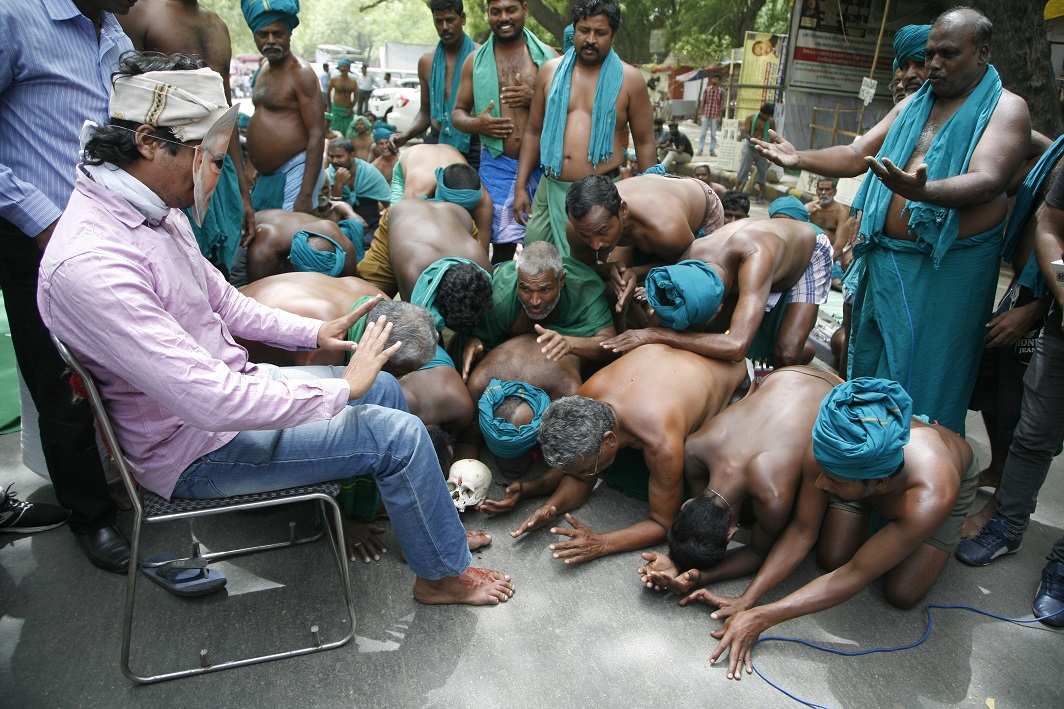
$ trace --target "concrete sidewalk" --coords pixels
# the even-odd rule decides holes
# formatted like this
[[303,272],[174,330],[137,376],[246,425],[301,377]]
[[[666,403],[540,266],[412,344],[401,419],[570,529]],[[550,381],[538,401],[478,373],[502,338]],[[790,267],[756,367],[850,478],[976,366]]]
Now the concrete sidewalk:
[[[357,640],[336,651],[147,687],[132,687],[119,670],[120,624],[125,579],[90,567],[65,529],[28,537],[0,537],[0,706],[9,707],[284,707],[628,707],[755,707],[796,706],[755,675],[736,683],[725,680],[725,667],[707,667],[714,623],[705,608],[679,608],[674,599],[644,590],[637,581],[638,554],[621,554],[570,570],[551,558],[545,531],[515,543],[506,533],[537,504],[529,501],[510,517],[466,516],[467,525],[491,530],[496,541],[475,562],[512,573],[519,589],[510,604],[495,608],[421,607],[411,597],[412,572],[399,561],[394,539],[383,562],[352,565],[357,612]],[[939,611],[931,637],[922,647],[903,653],[846,659],[783,643],[763,644],[756,653],[757,669],[795,694],[829,707],[1060,707],[1064,638],[1041,628],[1025,629],[961,611]],[[140,583],[134,652],[147,670],[193,665],[202,646],[219,662],[238,652],[272,650],[306,641],[310,624],[318,623],[326,640],[342,633],[335,575],[325,543],[240,559],[222,566],[229,579],[228,593],[200,600],[178,600],[147,581]],[[940,603],[965,603],[1008,616],[1027,616],[1046,552],[1060,534],[1064,512],[1064,466],[1058,460],[1040,497],[1039,509],[1021,552],[982,570],[951,562],[928,600]],[[925,622],[922,610],[904,612],[888,607],[874,587],[839,607],[781,625],[771,631],[848,649],[905,644],[919,637]],[[290,512],[229,515],[196,521],[190,530],[210,549],[285,537]],[[646,513],[646,505],[602,485],[577,516],[599,530],[633,523]],[[17,462],[17,436],[0,436],[0,481],[13,483],[23,498],[51,500],[51,488]],[[185,550],[191,525],[177,523],[147,530],[145,554]],[[812,578],[817,571],[809,560],[773,598]],[[985,461],[982,427],[973,415],[968,424]],[[723,592],[739,593],[745,581],[720,584]],[[295,514],[305,530],[310,510]]]

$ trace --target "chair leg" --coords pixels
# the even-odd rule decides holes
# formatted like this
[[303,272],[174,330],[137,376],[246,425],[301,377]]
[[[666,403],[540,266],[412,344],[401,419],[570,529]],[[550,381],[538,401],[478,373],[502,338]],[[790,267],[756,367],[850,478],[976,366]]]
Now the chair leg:
[[130,679],[139,683],[144,679],[133,672],[131,665],[131,643],[137,576],[139,572],[139,551],[142,526],[142,514],[137,504],[134,511],[134,518],[127,576],[126,595],[123,622],[123,635],[121,660],[123,673]]
[[[350,570],[346,555],[346,546],[343,531],[343,520],[341,511],[335,499],[330,498],[328,502],[322,501],[323,509],[323,516],[325,511],[324,507],[327,503],[332,508],[333,520],[336,532],[334,548],[338,565],[345,603],[349,616],[351,633],[353,634],[355,627],[355,616],[350,579]],[[330,532],[330,540],[333,541],[333,536]],[[332,526],[326,524],[327,528]]]

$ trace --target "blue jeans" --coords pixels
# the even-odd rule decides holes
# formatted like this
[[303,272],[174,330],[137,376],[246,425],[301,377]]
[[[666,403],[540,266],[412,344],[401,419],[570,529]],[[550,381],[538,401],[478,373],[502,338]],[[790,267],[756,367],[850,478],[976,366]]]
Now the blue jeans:
[[751,168],[756,166],[757,174],[757,184],[764,186],[767,178],[768,166],[768,160],[757,153],[752,144],[748,140],[743,143],[741,150],[740,164],[737,174],[737,190],[744,191]]
[[[412,570],[420,577],[430,580],[461,574],[472,562],[464,530],[445,484],[434,448],[422,421],[406,412],[406,402],[396,378],[382,372],[365,396],[352,402],[333,418],[286,429],[267,431],[244,431],[226,445],[199,458],[181,474],[172,496],[203,499],[255,493],[345,479],[362,475],[373,475],[399,543]],[[341,378],[343,367],[287,367],[276,369],[276,376],[296,378],[309,376]]]
[[720,120],[719,118],[711,118],[707,116],[701,116],[701,128],[699,140],[698,155],[703,154],[707,132],[710,134],[710,152],[715,153],[717,146],[717,132]]

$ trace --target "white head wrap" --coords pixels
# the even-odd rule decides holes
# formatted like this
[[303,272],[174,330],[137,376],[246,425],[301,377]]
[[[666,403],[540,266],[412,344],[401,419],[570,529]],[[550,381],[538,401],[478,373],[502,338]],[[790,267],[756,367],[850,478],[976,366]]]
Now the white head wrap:
[[109,106],[109,117],[159,127],[169,127],[180,142],[202,140],[212,126],[229,109],[222,77],[208,67],[195,70],[154,71],[136,75],[121,76],[116,79]]

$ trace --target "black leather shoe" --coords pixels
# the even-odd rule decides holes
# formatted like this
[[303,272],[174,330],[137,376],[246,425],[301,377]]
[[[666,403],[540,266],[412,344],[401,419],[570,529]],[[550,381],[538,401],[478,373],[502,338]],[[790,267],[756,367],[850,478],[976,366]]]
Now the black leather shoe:
[[128,569],[130,550],[127,542],[123,535],[113,526],[106,526],[95,530],[74,532],[79,543],[91,562],[96,566],[104,570],[115,573],[126,573]]
[[1064,627],[1064,563],[1056,562],[1050,562],[1043,569],[1042,579],[1033,602],[1033,612],[1037,618],[1046,618],[1040,622],[1053,627]]

